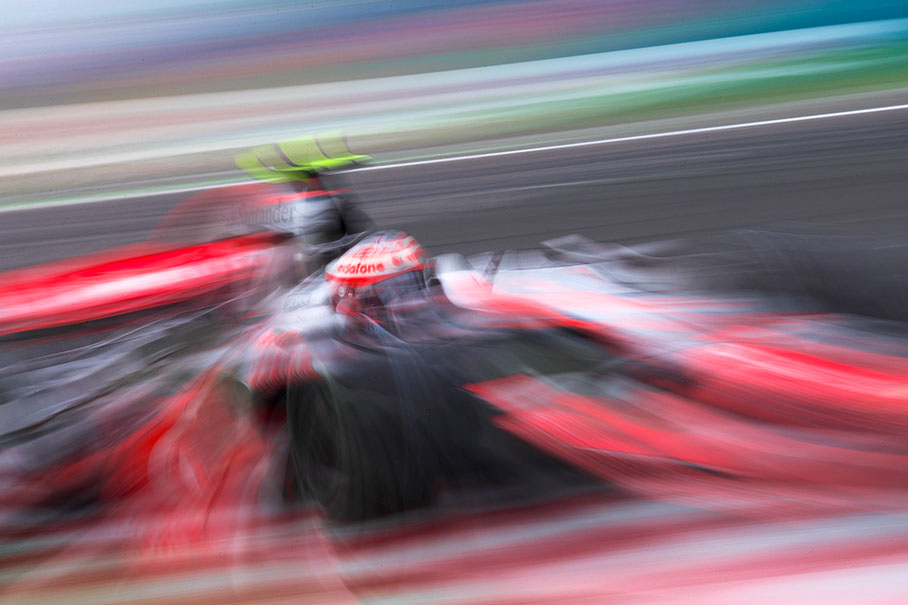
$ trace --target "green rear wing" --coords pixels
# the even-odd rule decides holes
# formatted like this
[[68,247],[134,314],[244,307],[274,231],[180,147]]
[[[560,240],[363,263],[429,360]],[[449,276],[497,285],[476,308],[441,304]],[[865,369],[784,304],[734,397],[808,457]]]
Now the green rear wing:
[[267,145],[258,146],[234,157],[236,165],[257,180],[272,182],[288,182],[305,180],[321,172],[333,171],[372,160],[370,156],[354,154],[350,151],[340,133],[327,133],[318,137],[306,136]]

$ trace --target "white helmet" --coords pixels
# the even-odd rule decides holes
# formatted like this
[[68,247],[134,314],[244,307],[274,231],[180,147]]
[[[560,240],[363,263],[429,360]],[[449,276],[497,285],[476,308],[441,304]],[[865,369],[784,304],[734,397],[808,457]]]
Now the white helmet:
[[357,244],[328,266],[326,270],[326,279],[333,304],[338,311],[355,315],[364,315],[376,321],[385,322],[387,307],[401,297],[424,291],[426,286],[424,271],[427,266],[428,258],[423,248],[413,237],[398,231],[382,231],[368,237]]

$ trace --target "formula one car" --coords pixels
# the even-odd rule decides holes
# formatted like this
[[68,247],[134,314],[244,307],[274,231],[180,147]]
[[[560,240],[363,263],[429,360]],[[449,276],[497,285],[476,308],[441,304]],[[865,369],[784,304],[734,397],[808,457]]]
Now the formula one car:
[[[457,489],[533,482],[541,473],[580,473],[629,493],[711,507],[904,509],[908,492],[908,447],[904,438],[908,420],[908,343],[901,320],[858,316],[822,306],[818,295],[778,298],[753,286],[706,290],[699,279],[714,275],[701,266],[574,238],[552,242],[537,250],[430,258],[412,236],[383,231],[365,239],[296,286],[257,300],[251,321],[226,321],[187,298],[135,298],[190,304],[175,315],[169,305],[145,306],[139,316],[113,304],[99,308],[75,305],[82,323],[67,322],[62,303],[7,326],[0,383],[4,428],[0,464],[5,513],[21,519],[22,512],[93,504],[125,514],[164,514],[168,521],[190,517],[202,527],[224,507],[255,507],[258,499],[277,490],[303,504],[314,502],[331,518],[354,522],[422,507]],[[105,271],[103,281],[71,283],[67,294],[80,302],[120,281]],[[148,262],[150,276],[163,268]]]
[[[313,138],[302,138],[256,149],[237,157],[237,164],[261,182],[211,189],[189,197],[168,212],[143,242],[94,254],[5,273],[0,292],[0,336],[158,310],[171,305],[206,307],[260,298],[278,286],[296,283],[326,261],[337,256],[375,225],[353,202],[349,192],[339,186],[340,175],[320,172],[368,160],[367,156],[354,155],[336,141],[328,158]],[[266,150],[297,157],[298,165],[268,168]]]
[[[822,311],[820,299],[796,301],[788,292],[785,309],[766,291],[695,292],[697,279],[710,274],[701,264],[663,260],[573,237],[549,243],[547,249],[429,260],[413,238],[394,232],[372,236],[287,295],[284,308],[262,325],[240,374],[259,399],[286,406],[294,469],[300,485],[333,518],[356,521],[425,505],[451,485],[524,481],[539,470],[540,452],[631,493],[715,507],[902,507],[907,503],[908,346],[903,323]],[[784,276],[769,274],[781,289]]]
[[[146,241],[87,256],[6,272],[0,286],[0,481],[4,486],[4,512],[113,499],[148,481],[148,456],[153,445],[197,400],[180,399],[214,364],[212,352],[224,346],[269,295],[291,285],[353,243],[372,222],[352,205],[347,192],[324,186],[332,178],[319,171],[367,159],[334,146],[331,158],[308,149],[315,140],[296,140],[293,149],[299,162],[292,174],[252,184],[216,189],[193,195],[173,209],[160,221]],[[242,154],[237,162],[250,169]]]

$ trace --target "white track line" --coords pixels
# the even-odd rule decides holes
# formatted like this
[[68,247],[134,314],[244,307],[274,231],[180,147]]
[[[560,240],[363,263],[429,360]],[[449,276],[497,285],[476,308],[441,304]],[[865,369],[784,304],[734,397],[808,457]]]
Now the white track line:
[[[908,109],[908,104],[895,105],[757,121],[620,137],[509,150],[402,162],[394,162],[356,168],[355,171],[385,170],[460,161],[584,147],[680,136],[694,134],[726,131],[782,124],[851,116]],[[27,202],[0,206],[0,213],[20,210],[57,207],[102,202],[118,199],[138,198],[150,195],[162,195],[184,193],[211,188],[207,186],[194,185],[163,188],[152,193],[140,191],[126,194],[107,193],[47,202]],[[224,184],[244,184],[257,182],[250,180],[239,181]]]
[[583,147],[679,136],[693,134],[715,132],[825,119],[907,109],[908,104],[896,105],[783,118],[680,130],[578,142],[467,155],[447,157],[361,167],[357,171],[381,170],[486,158]]

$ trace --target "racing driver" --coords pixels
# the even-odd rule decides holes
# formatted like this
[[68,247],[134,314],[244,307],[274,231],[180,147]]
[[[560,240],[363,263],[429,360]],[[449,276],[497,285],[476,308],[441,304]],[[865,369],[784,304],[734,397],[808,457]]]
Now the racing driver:
[[[601,361],[601,348],[576,335],[553,329],[524,311],[488,312],[454,305],[445,295],[432,262],[415,238],[400,232],[382,231],[363,239],[331,264],[323,274],[330,301],[327,314],[305,304],[294,311],[292,304],[257,335],[243,380],[261,401],[285,404],[293,470],[302,492],[316,501],[330,517],[341,520],[362,520],[429,504],[441,485],[465,482],[526,487],[539,477],[538,455],[490,423],[490,410],[463,386],[524,372],[564,372]],[[301,290],[316,283],[314,277],[300,285]]]

